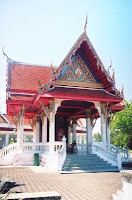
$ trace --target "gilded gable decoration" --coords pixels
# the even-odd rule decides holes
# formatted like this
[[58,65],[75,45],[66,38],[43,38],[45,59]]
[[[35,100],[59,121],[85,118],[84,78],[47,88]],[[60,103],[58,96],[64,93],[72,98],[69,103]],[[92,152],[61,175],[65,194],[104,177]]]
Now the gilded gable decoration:
[[103,88],[103,85],[100,83],[98,83],[90,71],[87,66],[84,62],[79,54],[77,54],[72,61],[71,65],[66,67],[64,71],[63,71],[59,77],[55,82],[56,85],[60,85],[77,86],[83,87],[98,88]]

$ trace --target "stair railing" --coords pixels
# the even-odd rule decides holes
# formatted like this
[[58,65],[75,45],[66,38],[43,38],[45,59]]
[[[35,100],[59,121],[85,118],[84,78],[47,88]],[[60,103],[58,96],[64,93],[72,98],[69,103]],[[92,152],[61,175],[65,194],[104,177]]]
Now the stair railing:
[[66,158],[66,140],[65,136],[63,136],[62,143],[63,143],[62,148],[58,150],[58,170],[61,171]]
[[23,153],[43,153],[45,149],[45,144],[41,143],[23,143]]
[[130,161],[130,158],[129,149],[126,149],[120,148],[112,144],[110,144],[110,150],[113,152],[119,152],[121,156],[121,160],[122,162],[126,162]]
[[0,160],[5,158],[5,157],[10,155],[13,154],[17,153],[17,152],[19,149],[19,145],[16,143],[12,144],[9,144],[9,145],[5,147],[0,150]]
[[86,153],[87,151],[87,144],[78,144],[80,143],[76,144],[76,146],[79,154],[80,153]]
[[111,151],[108,150],[103,144],[99,142],[100,143],[96,142],[93,142],[93,153],[97,154],[99,156],[105,160],[113,165],[120,167],[121,163],[120,165],[120,157],[121,156],[117,155],[117,152]]

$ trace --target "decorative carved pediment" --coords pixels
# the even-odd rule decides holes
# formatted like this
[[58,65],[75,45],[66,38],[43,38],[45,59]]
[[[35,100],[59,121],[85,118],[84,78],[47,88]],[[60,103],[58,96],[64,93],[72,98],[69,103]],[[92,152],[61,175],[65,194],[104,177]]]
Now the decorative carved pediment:
[[75,57],[69,66],[67,65],[65,69],[63,71],[59,77],[55,82],[56,85],[62,85],[75,86],[82,87],[99,88],[103,88],[103,85],[97,81],[90,71],[88,67],[83,60],[79,54],[75,56]]

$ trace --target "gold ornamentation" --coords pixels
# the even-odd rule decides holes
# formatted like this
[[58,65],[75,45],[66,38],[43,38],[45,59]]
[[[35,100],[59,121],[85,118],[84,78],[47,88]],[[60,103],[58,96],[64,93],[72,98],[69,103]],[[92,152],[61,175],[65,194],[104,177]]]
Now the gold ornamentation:
[[55,81],[55,84],[59,85],[63,85],[78,86],[84,87],[99,88],[103,88],[103,85],[101,83],[97,83],[97,82],[86,65],[80,56],[81,55],[77,55],[70,66],[68,68],[60,78],[60,79]]
[[111,105],[109,109],[108,108],[109,104],[107,103],[101,103],[101,113],[102,113],[105,120],[108,120],[110,118],[111,114]]
[[36,124],[37,120],[36,122],[36,117],[34,117],[30,120],[29,118],[28,121],[29,123],[33,130],[34,130],[34,128]]
[[55,82],[51,81],[47,83],[40,88],[39,87],[39,92],[46,92],[51,89],[54,88],[54,83]]
[[40,100],[40,102],[42,106],[43,111],[45,115],[48,119],[50,118],[49,109],[46,105],[45,107],[43,101]]
[[82,75],[82,71],[79,66],[78,66],[75,71],[75,75],[78,76],[76,77],[80,79]]
[[91,111],[91,109],[87,109],[85,110],[86,116],[86,117],[90,118],[91,116],[92,109]]

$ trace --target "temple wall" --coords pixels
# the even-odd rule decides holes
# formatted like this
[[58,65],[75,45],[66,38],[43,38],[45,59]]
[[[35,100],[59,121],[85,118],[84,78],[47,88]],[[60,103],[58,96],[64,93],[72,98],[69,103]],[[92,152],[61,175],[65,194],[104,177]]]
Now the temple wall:
[[59,116],[56,116],[55,121],[55,132],[56,130],[55,138],[56,142],[57,141],[61,140],[61,138],[64,134],[66,138],[68,141],[68,125],[67,116],[61,116],[63,115]]

